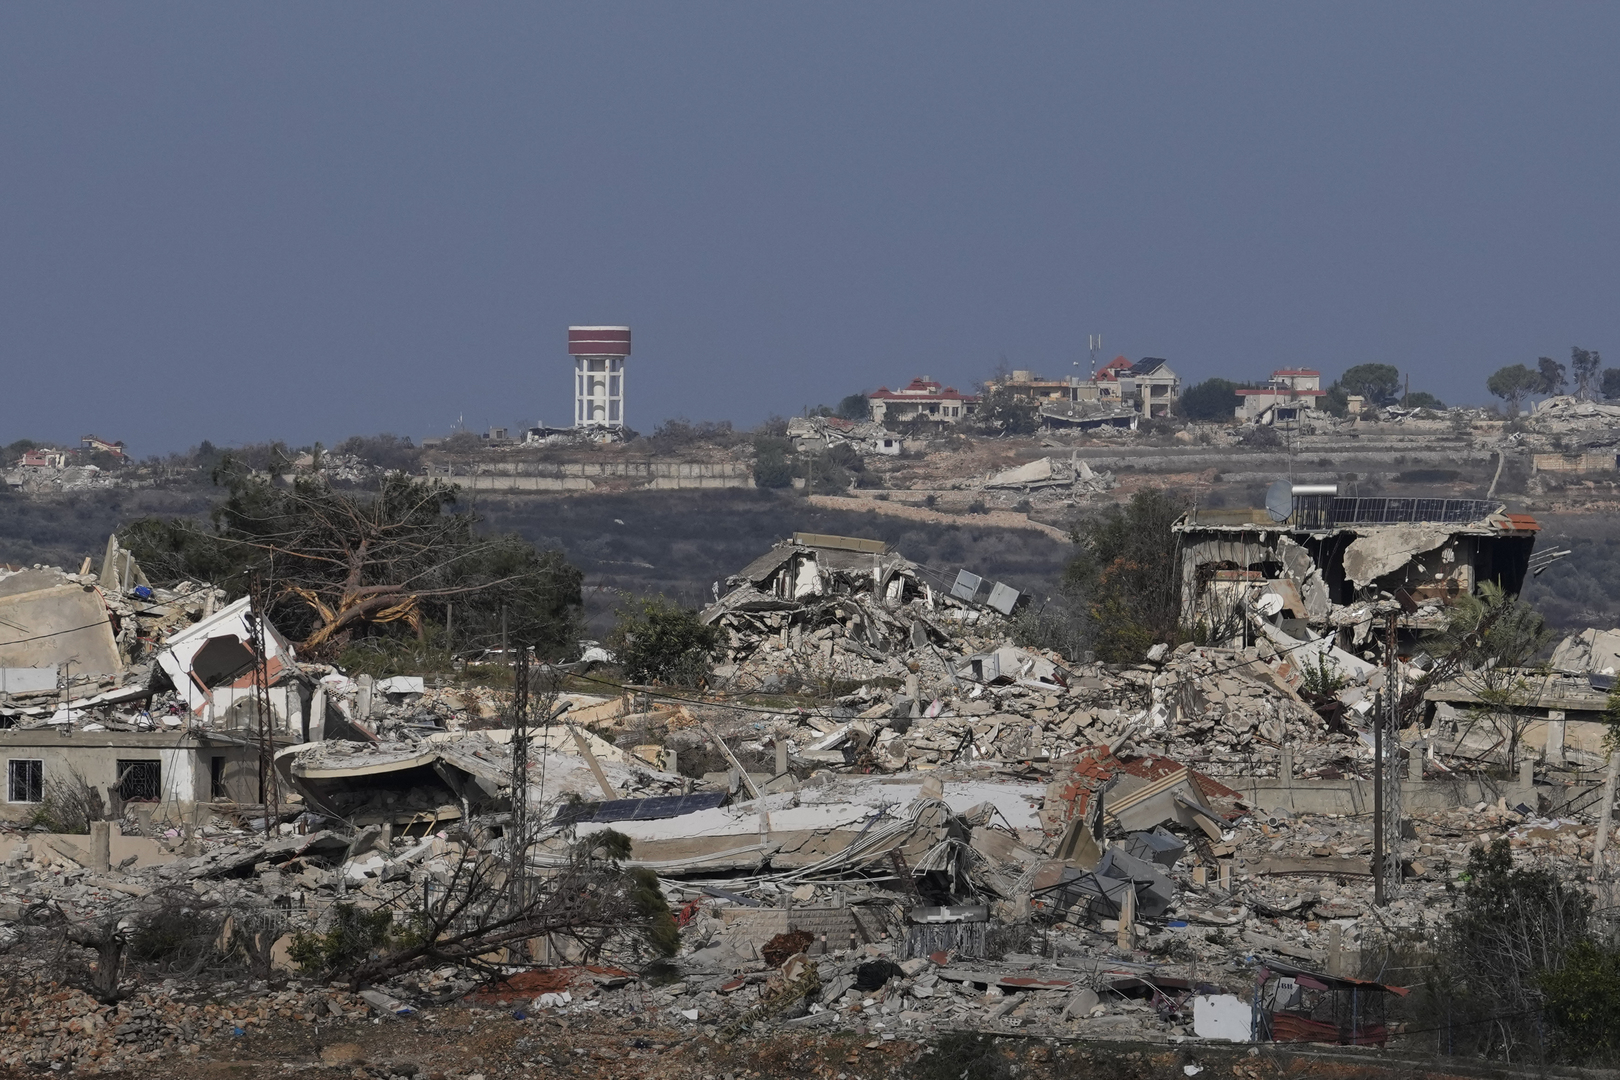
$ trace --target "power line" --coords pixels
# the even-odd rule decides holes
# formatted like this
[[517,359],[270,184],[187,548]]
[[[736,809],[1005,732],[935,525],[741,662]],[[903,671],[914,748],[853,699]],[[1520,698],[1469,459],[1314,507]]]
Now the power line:
[[101,620],[96,623],[88,624],[57,631],[16,639],[11,639],[0,643],[9,646],[65,635],[100,626],[107,625],[109,620]]

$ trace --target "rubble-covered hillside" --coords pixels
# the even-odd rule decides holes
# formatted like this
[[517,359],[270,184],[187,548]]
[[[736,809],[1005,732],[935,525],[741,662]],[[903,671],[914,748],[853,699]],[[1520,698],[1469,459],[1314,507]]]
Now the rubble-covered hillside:
[[[1254,644],[1156,646],[1140,665],[1085,663],[1016,643],[1016,620],[1030,600],[1005,583],[932,569],[873,541],[804,533],[773,546],[728,578],[700,619],[724,632],[706,688],[621,687],[605,653],[559,668],[508,658],[458,678],[356,675],[306,660],[244,601],[228,605],[209,585],[156,589],[115,543],[97,572],[32,571],[0,577],[0,610],[65,621],[74,668],[30,634],[3,638],[9,824],[1,841],[0,940],[12,969],[0,1057],[9,1067],[115,1071],[231,1055],[266,1031],[338,1030],[363,1018],[398,1025],[510,1023],[502,1067],[552,1065],[559,1035],[582,1027],[662,1046],[693,1040],[721,1055],[741,1040],[854,1038],[869,1051],[979,1031],[1190,1047],[1248,1039],[1427,1046],[1408,1001],[1480,845],[1503,840],[1518,862],[1575,883],[1605,873],[1594,843],[1608,828],[1578,720],[1543,723],[1542,752],[1486,769],[1498,746],[1455,688],[1427,720],[1373,737],[1374,702],[1388,679],[1421,680],[1419,665],[1386,666],[1323,642],[1315,673],[1332,668],[1336,687],[1325,694],[1257,582],[1244,606]],[[1606,676],[1610,636],[1593,632],[1560,647],[1568,684]],[[423,1047],[415,1067],[468,1076],[478,1068]]]

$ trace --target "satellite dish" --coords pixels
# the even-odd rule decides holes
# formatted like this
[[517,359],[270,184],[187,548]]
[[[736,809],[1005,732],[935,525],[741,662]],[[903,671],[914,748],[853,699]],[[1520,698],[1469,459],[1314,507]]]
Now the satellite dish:
[[1285,604],[1283,596],[1273,592],[1269,592],[1262,595],[1258,600],[1256,606],[1261,615],[1268,618],[1277,616],[1283,609]]
[[1265,505],[1268,515],[1276,522],[1285,522],[1293,513],[1293,485],[1289,479],[1278,479],[1267,490]]

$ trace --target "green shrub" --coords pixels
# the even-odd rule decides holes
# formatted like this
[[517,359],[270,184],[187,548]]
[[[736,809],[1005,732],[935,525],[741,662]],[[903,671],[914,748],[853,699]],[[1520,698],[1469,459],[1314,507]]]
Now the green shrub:
[[393,914],[385,910],[365,911],[350,903],[338,903],[334,908],[331,926],[325,933],[300,931],[294,934],[289,950],[289,956],[304,972],[317,975],[345,972],[359,965],[388,944],[394,930]]
[[626,679],[634,683],[656,682],[691,687],[699,685],[708,674],[711,654],[722,640],[720,629],[702,623],[696,611],[682,608],[663,597],[643,600],[618,612],[618,620],[609,642],[617,655]]
[[1620,951],[1586,939],[1576,943],[1565,956],[1562,969],[1542,973],[1540,986],[1545,996],[1544,1013],[1553,1031],[1560,1056],[1577,1063],[1598,1062],[1612,1063],[1620,1052]]
[[789,454],[792,445],[786,439],[762,435],[754,439],[755,457],[754,475],[756,487],[771,489],[785,488],[791,485],[794,473]]
[[999,1048],[995,1037],[976,1032],[955,1031],[943,1035],[928,1048],[915,1064],[913,1074],[919,1080],[1006,1080],[1016,1074],[1011,1061]]
[[1159,489],[1149,488],[1137,492],[1126,506],[1112,506],[1078,524],[1073,532],[1077,551],[1065,574],[1065,593],[1076,599],[1095,631],[1096,658],[1109,662],[1138,663],[1153,645],[1162,642],[1173,646],[1188,639],[1189,631],[1180,626],[1181,578],[1174,524],[1187,507],[1183,498]]

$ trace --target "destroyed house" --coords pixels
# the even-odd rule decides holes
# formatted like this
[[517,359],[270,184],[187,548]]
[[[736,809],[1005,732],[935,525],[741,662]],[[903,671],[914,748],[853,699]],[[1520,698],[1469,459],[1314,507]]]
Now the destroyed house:
[[787,424],[787,435],[792,440],[794,452],[822,453],[841,445],[848,445],[861,454],[899,455],[903,448],[903,441],[899,435],[870,420],[853,421],[837,417],[818,417],[792,418]]
[[881,541],[796,532],[791,542],[777,543],[772,549],[726,580],[734,590],[704,612],[704,622],[712,622],[727,610],[767,610],[794,606],[794,602],[824,596],[836,591],[855,591],[854,585],[901,604],[920,591],[913,564],[897,554],[887,553],[887,545]]
[[1342,497],[1332,485],[1294,486],[1285,518],[1267,510],[1200,509],[1189,512],[1175,526],[1181,549],[1182,618],[1186,624],[1229,634],[1251,616],[1274,620],[1283,631],[1340,629],[1368,621],[1345,609],[1382,598],[1399,600],[1405,612],[1404,626],[1437,625],[1440,609],[1460,595],[1475,593],[1482,582],[1496,582],[1513,595],[1523,586],[1539,525],[1528,515],[1508,514],[1498,502],[1466,499]]
[[960,596],[945,575],[926,571],[877,540],[797,533],[725,580],[728,590],[700,614],[703,621],[726,632],[712,676],[716,684],[738,686],[737,679],[779,689],[812,669],[844,678],[906,677],[902,654],[943,670],[944,660],[932,649],[950,642],[946,622],[973,624],[1011,610],[1021,597],[1017,591],[967,575],[975,583]]
[[0,758],[6,770],[0,820],[25,823],[57,811],[55,800],[87,798],[110,812],[125,804],[148,809],[155,817],[179,819],[191,813],[194,806],[219,799],[240,804],[261,803],[257,745],[250,740],[207,731],[164,731],[76,730],[66,724],[0,731]]

